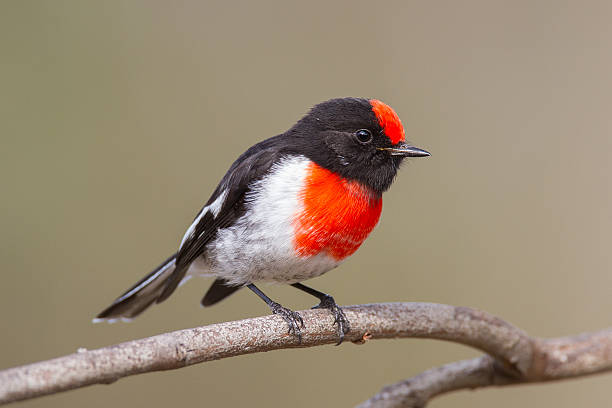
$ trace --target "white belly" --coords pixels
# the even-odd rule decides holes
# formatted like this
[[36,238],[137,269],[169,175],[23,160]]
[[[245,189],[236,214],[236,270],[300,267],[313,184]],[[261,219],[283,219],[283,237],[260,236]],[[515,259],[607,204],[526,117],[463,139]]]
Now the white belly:
[[301,157],[284,160],[275,165],[265,179],[259,182],[258,193],[247,196],[247,211],[233,226],[219,231],[215,240],[210,243],[205,256],[194,264],[192,273],[203,273],[225,279],[229,284],[242,284],[260,281],[273,281],[287,283],[297,282],[318,276],[336,267],[340,262],[327,255],[325,251],[313,256],[300,257],[295,254],[293,218],[301,209],[297,194],[302,190],[309,160]]

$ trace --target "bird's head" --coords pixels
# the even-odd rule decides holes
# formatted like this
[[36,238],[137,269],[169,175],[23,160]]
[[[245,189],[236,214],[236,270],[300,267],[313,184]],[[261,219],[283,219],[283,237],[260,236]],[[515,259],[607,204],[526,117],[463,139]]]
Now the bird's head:
[[422,157],[431,155],[426,151],[407,144],[402,123],[393,109],[379,100],[358,98],[339,98],[326,101],[315,106],[288,133],[296,137],[300,151],[306,152],[306,156],[320,165],[348,179],[357,181],[378,193],[382,193],[390,187],[402,161],[407,157]]

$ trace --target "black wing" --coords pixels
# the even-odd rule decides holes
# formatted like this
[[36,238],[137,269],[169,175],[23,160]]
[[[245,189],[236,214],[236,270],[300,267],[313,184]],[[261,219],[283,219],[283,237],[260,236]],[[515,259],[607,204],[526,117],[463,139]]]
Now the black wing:
[[[265,175],[276,161],[283,155],[282,140],[279,135],[266,140],[250,148],[234,162],[204,207],[197,216],[198,221],[191,233],[184,241],[176,256],[176,268],[168,279],[165,287],[157,299],[157,304],[168,298],[176,288],[184,277],[189,267],[205,250],[207,244],[215,238],[218,230],[232,225],[246,211],[244,198],[252,183]],[[223,194],[227,194],[216,217],[210,210],[201,216],[201,212]]]

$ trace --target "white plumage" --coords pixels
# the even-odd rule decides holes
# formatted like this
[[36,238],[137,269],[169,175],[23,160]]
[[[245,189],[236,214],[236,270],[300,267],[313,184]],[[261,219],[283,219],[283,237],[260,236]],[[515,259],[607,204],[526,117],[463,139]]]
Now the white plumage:
[[260,281],[291,283],[298,282],[318,276],[338,266],[340,262],[323,252],[309,257],[297,257],[294,248],[294,217],[301,211],[300,194],[303,188],[309,162],[303,155],[284,159],[275,164],[264,178],[255,182],[246,198],[246,212],[230,227],[219,230],[215,239],[207,245],[207,252],[193,263],[188,273],[218,277],[227,281],[231,286]]

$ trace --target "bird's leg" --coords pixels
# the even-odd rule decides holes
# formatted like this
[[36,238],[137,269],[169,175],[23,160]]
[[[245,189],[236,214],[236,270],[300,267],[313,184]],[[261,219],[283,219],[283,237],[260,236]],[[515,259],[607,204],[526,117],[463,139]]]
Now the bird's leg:
[[302,339],[300,327],[304,328],[304,323],[302,317],[296,312],[282,306],[279,303],[275,302],[268,297],[253,284],[249,284],[246,286],[267,303],[273,313],[281,316],[287,323],[289,327],[288,333],[292,333],[297,336],[300,343]]
[[290,286],[292,286],[307,293],[316,297],[320,300],[319,304],[313,307],[313,309],[320,308],[329,309],[334,318],[334,324],[337,324],[338,330],[339,341],[337,345],[341,344],[343,342],[345,334],[350,331],[350,324],[343,311],[336,303],[333,297],[329,295],[299,283],[295,283]]

